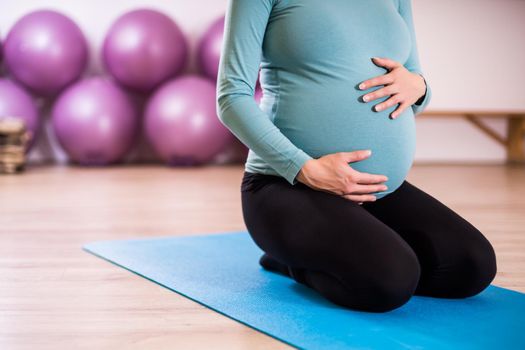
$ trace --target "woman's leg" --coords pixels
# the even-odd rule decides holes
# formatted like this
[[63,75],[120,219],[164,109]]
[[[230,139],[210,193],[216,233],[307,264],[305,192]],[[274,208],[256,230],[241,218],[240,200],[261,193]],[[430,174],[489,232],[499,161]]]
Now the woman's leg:
[[449,298],[461,298],[476,295],[486,288],[494,278],[497,270],[495,253],[491,244],[480,231],[455,212],[435,198],[405,180],[402,185],[392,193],[374,202],[365,202],[362,207],[394,230],[410,245],[417,256],[421,267],[421,277],[415,294],[429,296]]
[[357,310],[382,312],[392,310],[406,303],[413,294],[418,283],[420,274],[420,268],[417,257],[409,245],[394,231],[356,203],[335,195],[312,189],[301,183],[292,186],[282,177],[258,174],[249,177],[245,172],[241,193],[244,222],[253,240],[260,248],[281,263],[288,266],[295,280],[316,290],[334,303]]

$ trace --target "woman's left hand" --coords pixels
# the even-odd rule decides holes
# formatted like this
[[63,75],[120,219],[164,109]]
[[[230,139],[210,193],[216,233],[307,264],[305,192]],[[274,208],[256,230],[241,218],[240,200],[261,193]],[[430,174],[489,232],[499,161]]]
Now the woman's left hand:
[[387,68],[389,72],[383,75],[372,78],[364,81],[359,85],[359,89],[364,90],[368,89],[374,86],[385,85],[385,86],[363,96],[363,101],[368,102],[388,95],[392,95],[390,98],[380,103],[375,106],[375,111],[380,111],[386,109],[399,103],[399,107],[392,112],[390,116],[393,120],[401,113],[425,95],[426,91],[426,84],[424,78],[420,74],[411,72],[405,68],[402,64],[393,60],[386,58],[379,58],[375,57],[371,60],[377,65]]

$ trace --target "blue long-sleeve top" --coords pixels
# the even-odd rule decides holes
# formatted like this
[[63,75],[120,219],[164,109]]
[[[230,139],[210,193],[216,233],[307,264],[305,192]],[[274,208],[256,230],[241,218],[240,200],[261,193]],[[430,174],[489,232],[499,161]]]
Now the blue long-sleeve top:
[[[373,193],[379,198],[393,192],[405,179],[412,164],[416,146],[415,115],[424,110],[430,101],[432,92],[427,80],[426,94],[393,120],[388,117],[398,105],[377,112],[373,107],[391,96],[387,96],[368,102],[362,102],[362,96],[383,86],[360,90],[357,86],[363,81],[386,73],[387,69],[373,63],[370,57],[386,57],[402,63],[409,71],[423,75],[418,55],[410,0],[229,0],[226,11],[224,32],[217,84],[216,104],[217,114],[223,124],[250,149],[245,164],[245,171],[282,176],[293,186],[297,183],[296,176],[307,160],[338,152],[371,149],[373,154],[365,160],[349,163],[352,168],[362,172],[386,175],[388,190]],[[258,105],[254,98],[255,86],[258,78],[264,95]]]

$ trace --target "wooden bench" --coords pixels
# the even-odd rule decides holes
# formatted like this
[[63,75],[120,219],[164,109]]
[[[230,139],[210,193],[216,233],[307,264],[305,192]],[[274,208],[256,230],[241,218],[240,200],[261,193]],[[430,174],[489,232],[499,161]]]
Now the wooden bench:
[[[507,164],[525,164],[525,143],[524,139],[525,133],[525,110],[521,111],[513,111],[495,110],[491,111],[477,110],[424,110],[420,116],[436,117],[445,118],[458,117],[466,119],[480,129],[487,135],[500,144],[506,149]],[[507,133],[505,137],[502,137],[482,121],[481,118],[502,118],[507,119]]]

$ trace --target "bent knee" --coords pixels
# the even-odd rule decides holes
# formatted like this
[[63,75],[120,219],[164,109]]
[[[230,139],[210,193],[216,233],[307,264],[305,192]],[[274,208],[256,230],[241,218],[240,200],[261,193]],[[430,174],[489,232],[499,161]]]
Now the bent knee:
[[408,302],[413,295],[417,287],[421,272],[419,264],[415,264],[404,270],[394,273],[372,282],[372,285],[366,290],[373,303],[372,311],[381,312],[391,311],[392,310],[398,308]]
[[488,287],[495,277],[497,272],[497,265],[495,252],[491,244],[486,241],[482,241],[481,243],[472,245],[465,249],[463,253],[454,266],[448,274],[449,278],[448,284],[450,289],[449,293],[451,297],[461,298],[470,297],[478,294]]
[[[377,262],[378,266],[382,265],[391,264],[390,268],[380,268],[368,275],[366,283],[362,284],[347,292],[347,299],[354,302],[354,307],[357,305],[359,309],[374,312],[385,312],[393,310],[402,306],[413,296],[418,284],[421,274],[421,268],[415,254],[410,253],[404,256],[398,256],[399,261],[393,262],[386,259]],[[353,281],[349,280],[346,284],[351,285]]]

